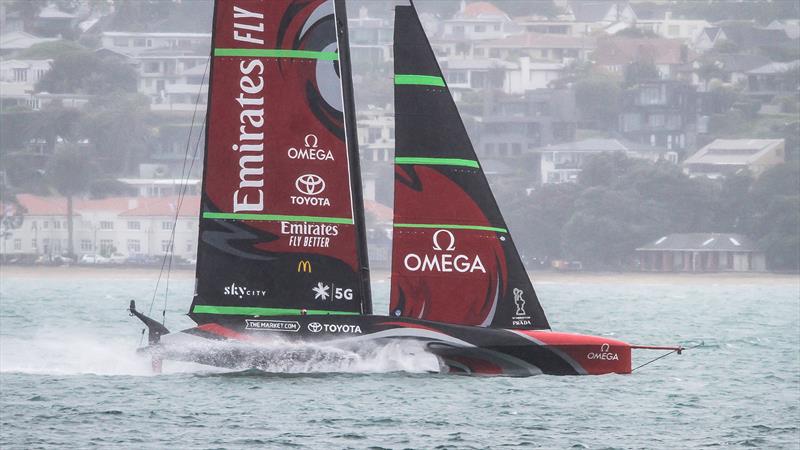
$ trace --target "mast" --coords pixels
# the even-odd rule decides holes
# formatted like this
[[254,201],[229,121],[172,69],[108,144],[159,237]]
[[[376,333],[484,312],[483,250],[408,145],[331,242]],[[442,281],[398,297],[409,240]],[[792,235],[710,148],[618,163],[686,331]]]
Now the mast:
[[333,0],[217,0],[215,6],[202,199],[199,231],[196,291],[189,315],[199,323],[227,320],[241,321],[244,317],[307,314],[362,314],[372,310],[367,281],[363,279],[367,266],[360,184],[356,148],[354,112],[348,53],[339,54],[339,45],[346,46],[346,29],[340,32],[336,14],[346,18],[342,4],[337,11]]
[[526,329],[548,329],[549,325],[500,211],[413,5],[396,7],[394,43],[396,147],[395,154],[395,193],[390,314],[472,326]]
[[360,154],[358,146],[356,116],[349,42],[349,31],[345,4],[345,0],[335,0],[335,11],[339,57],[339,68],[341,74],[346,136],[350,165],[350,183],[352,194],[355,225],[358,231],[357,251],[360,264],[359,268],[361,275],[363,302],[362,300],[363,314],[373,314],[372,306],[369,261],[366,234],[366,227],[360,161]]

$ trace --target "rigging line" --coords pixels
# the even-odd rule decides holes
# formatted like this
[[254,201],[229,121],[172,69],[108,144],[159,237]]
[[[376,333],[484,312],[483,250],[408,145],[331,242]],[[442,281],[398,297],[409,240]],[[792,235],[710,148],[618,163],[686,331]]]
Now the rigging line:
[[[174,252],[174,242],[175,230],[177,227],[177,215],[181,208],[188,188],[188,182],[182,188],[181,192],[179,195],[179,200],[177,208],[176,217],[173,227],[170,244],[172,251],[170,255],[169,266],[166,279],[164,306],[162,312],[162,325],[165,325],[166,312],[168,301],[168,295],[171,269]],[[200,145],[202,133],[205,129],[205,123],[202,124],[200,129],[193,154],[188,173],[190,174],[194,164]]]
[[648,365],[654,362],[672,354],[673,353],[677,352],[677,350],[672,350],[667,353],[655,358],[651,360],[632,369],[631,372],[635,371],[640,368]]
[[185,181],[181,187],[179,192],[172,229],[170,237],[170,246],[169,263],[167,272],[165,285],[164,304],[162,311],[162,325],[165,326],[170,277],[175,249],[175,232],[177,225],[180,212],[188,190],[188,181],[196,159],[202,135],[205,129],[205,120],[200,127],[188,171],[186,169],[187,160],[189,157],[189,150],[191,147],[191,138],[195,123],[198,107],[202,94],[202,88],[206,78],[210,62],[210,57],[206,63],[203,75],[196,99],[188,138],[184,158],[181,174],[181,179]]
[[[165,268],[169,259],[168,271],[171,270],[172,260],[172,255],[174,251],[175,223],[176,225],[182,202],[182,196],[185,194],[188,183],[184,183],[179,196],[169,242],[168,247],[164,255],[158,277],[150,304],[148,310],[148,315],[151,314],[153,309]],[[190,128],[184,155],[184,159],[181,172],[181,180],[185,179],[186,169],[186,163],[191,145],[191,139],[196,119],[199,102],[202,94],[202,88],[205,83],[209,65],[210,58],[206,64],[194,108]],[[165,292],[165,304],[162,313],[162,325],[164,324],[168,290],[168,280]],[[190,169],[194,164],[193,160]]]
[[672,350],[665,354],[659,356],[632,369],[631,372],[635,371],[638,369],[648,365],[656,361],[666,357],[674,353],[678,352],[679,354],[684,351],[689,350],[695,349],[703,346],[705,342],[701,341],[701,343],[696,345],[692,347],[684,348],[679,348]]

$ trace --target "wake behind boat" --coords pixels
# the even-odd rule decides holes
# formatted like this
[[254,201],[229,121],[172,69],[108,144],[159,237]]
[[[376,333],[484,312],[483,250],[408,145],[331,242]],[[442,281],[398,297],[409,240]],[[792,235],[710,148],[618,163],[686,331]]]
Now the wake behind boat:
[[[396,7],[394,40],[396,136],[394,221],[390,316],[372,315],[372,310],[348,40],[344,0],[281,1],[217,0],[215,7],[204,170],[195,294],[189,315],[199,326],[174,333],[137,311],[132,301],[130,311],[150,328],[150,345],[141,351],[151,356],[158,371],[163,360],[179,360],[237,369],[267,365],[276,358],[314,358],[314,354],[295,351],[292,342],[322,342],[347,354],[389,342],[414,342],[439,359],[441,372],[522,375],[541,374],[571,375],[631,372],[631,345],[602,337],[552,332],[472,146],[413,5]],[[282,348],[274,342],[291,343]]]

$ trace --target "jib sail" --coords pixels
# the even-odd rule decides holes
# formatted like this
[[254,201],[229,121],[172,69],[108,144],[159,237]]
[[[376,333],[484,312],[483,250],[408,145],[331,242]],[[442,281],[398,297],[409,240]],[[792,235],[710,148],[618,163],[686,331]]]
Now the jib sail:
[[354,136],[352,94],[343,2],[331,0],[217,0],[215,7],[207,134],[197,268],[197,287],[190,314],[199,324],[219,320],[221,316],[267,316],[304,314],[357,314],[371,312],[363,227],[363,213]]
[[507,328],[548,329],[549,325],[490,189],[423,29],[413,6],[397,6],[396,10],[394,40],[396,141],[394,222],[390,314],[458,324]]

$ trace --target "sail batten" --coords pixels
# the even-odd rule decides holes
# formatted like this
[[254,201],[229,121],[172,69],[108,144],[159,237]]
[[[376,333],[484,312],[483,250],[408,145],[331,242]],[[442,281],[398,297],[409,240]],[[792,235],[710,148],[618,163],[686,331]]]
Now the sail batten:
[[251,57],[268,58],[293,58],[306,59],[329,60],[338,60],[340,55],[336,52],[315,51],[301,50],[271,49],[227,48],[214,48],[214,56],[218,57],[225,56]]
[[445,87],[445,80],[440,76],[439,76],[409,74],[395,74],[395,85],[415,85],[432,86]]
[[202,216],[206,219],[240,220],[243,221],[275,221],[306,222],[333,223],[353,225],[354,223],[353,219],[349,217],[331,217],[309,216],[284,215],[264,214],[238,213],[228,213],[204,212]]
[[394,228],[417,228],[440,229],[459,229],[466,230],[489,231],[500,233],[508,233],[508,230],[504,228],[487,226],[463,224],[459,224],[423,223],[395,223]]
[[431,157],[395,157],[395,164],[408,165],[441,165],[456,166],[478,168],[480,167],[478,160],[453,158]]
[[302,309],[280,308],[248,307],[222,306],[204,305],[196,305],[191,312],[198,314],[232,315],[249,316],[280,316],[303,315],[355,315],[360,314],[355,312],[332,310]]
[[548,329],[549,325],[503,218],[415,10],[412,6],[397,6],[395,10],[394,58],[395,70],[395,189],[390,314],[462,325],[524,329]]

